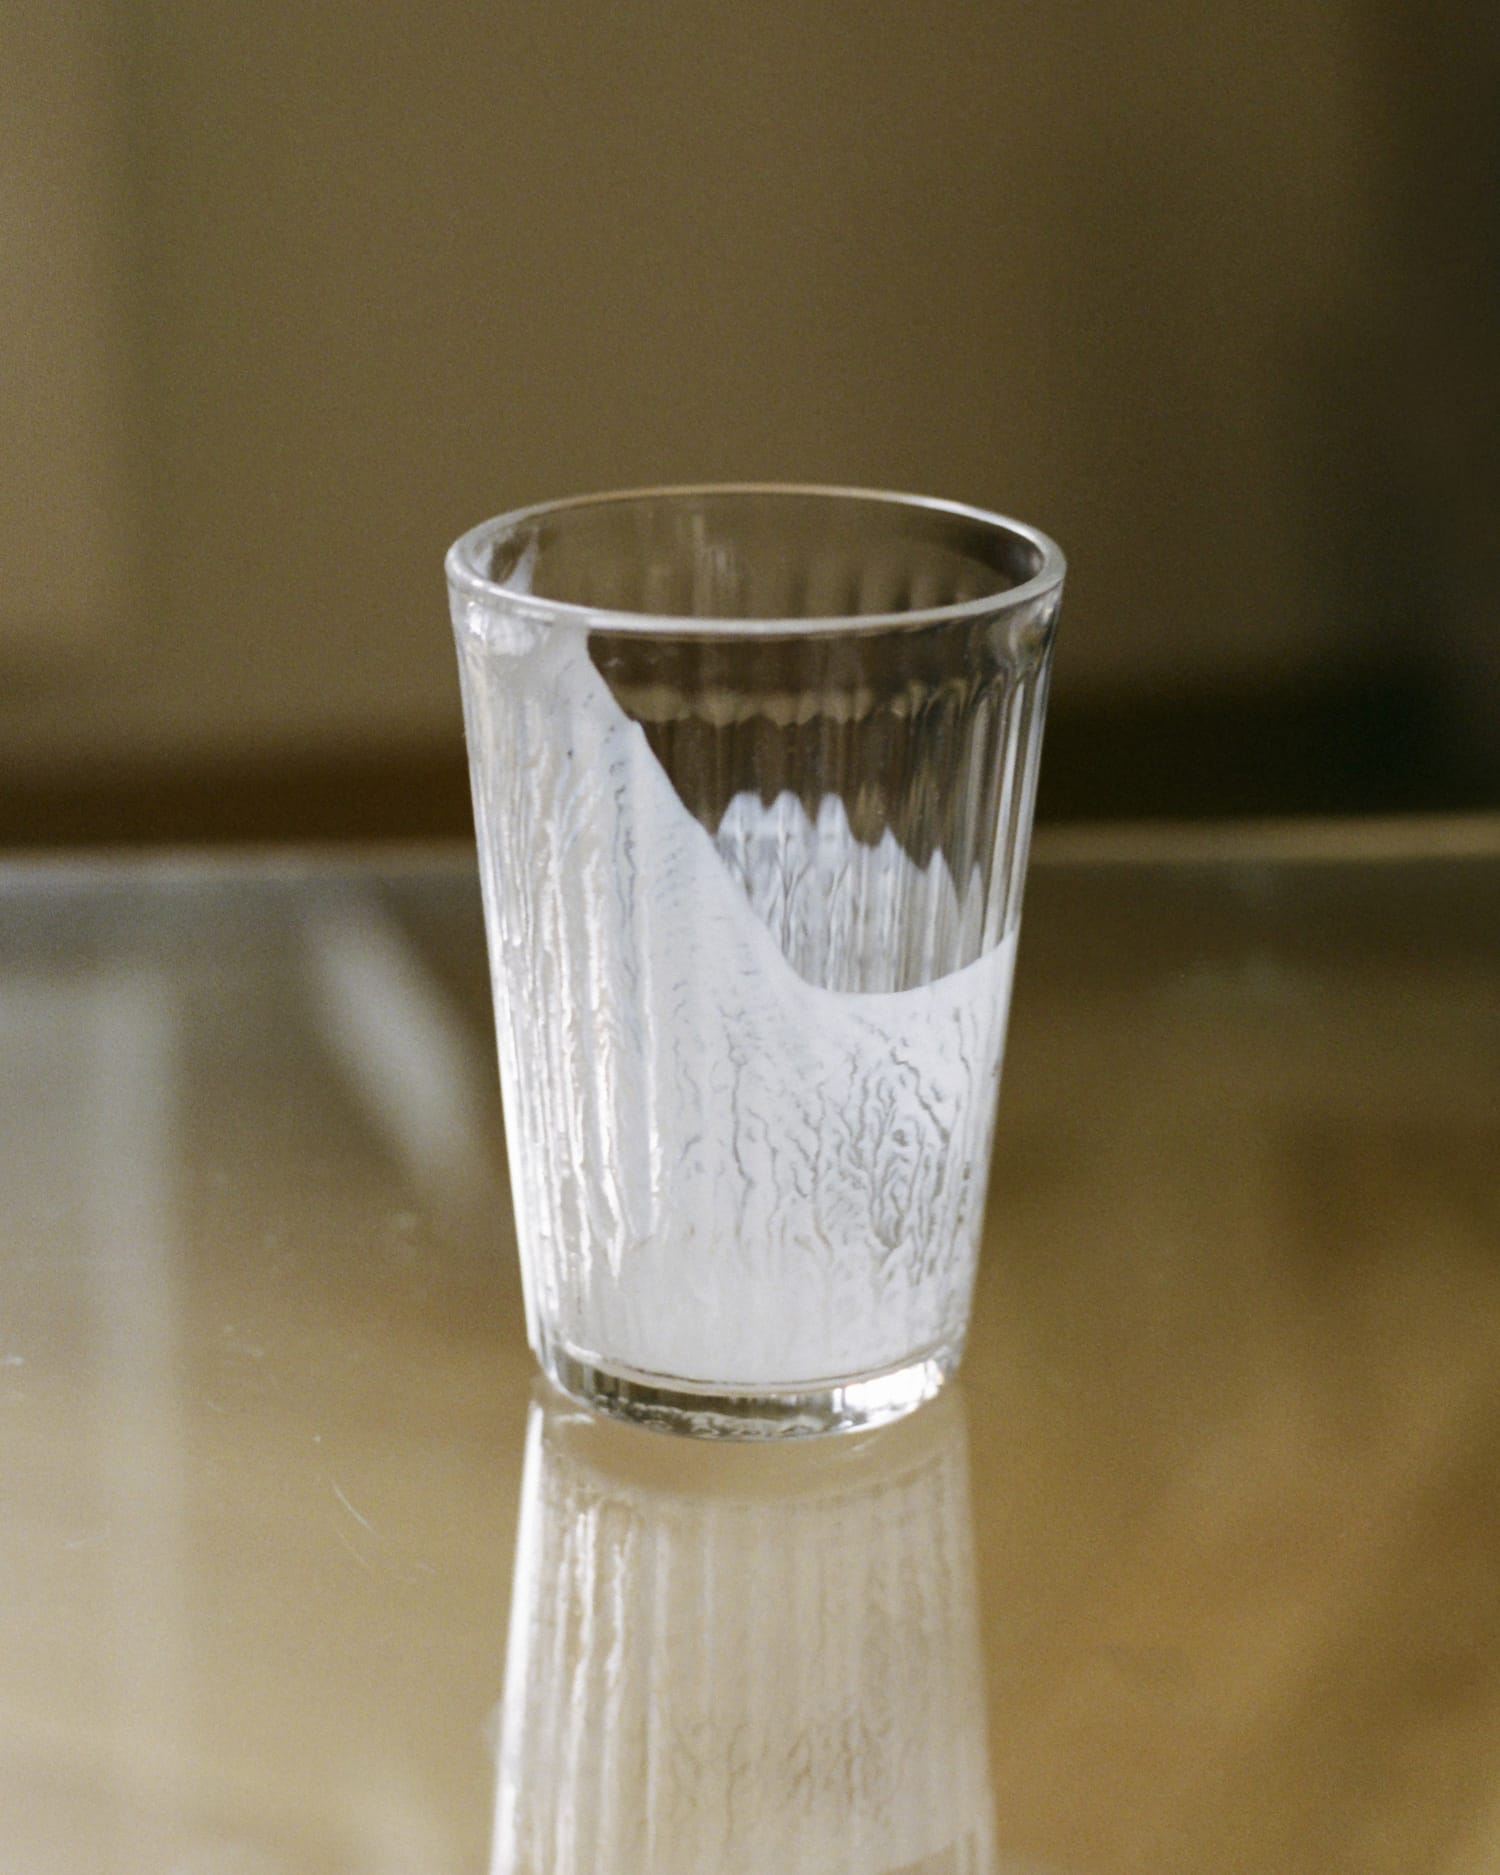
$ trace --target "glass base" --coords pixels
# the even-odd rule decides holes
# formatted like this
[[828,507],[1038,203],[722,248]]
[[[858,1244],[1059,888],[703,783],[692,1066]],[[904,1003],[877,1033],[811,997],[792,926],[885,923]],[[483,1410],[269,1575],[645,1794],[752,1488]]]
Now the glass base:
[[659,1430],[705,1438],[752,1440],[796,1438],[869,1429],[903,1417],[935,1396],[959,1364],[959,1348],[928,1350],[910,1362],[871,1374],[831,1379],[824,1383],[752,1390],[701,1383],[609,1365],[551,1341],[540,1352],[541,1366],[557,1387],[583,1405],[616,1418]]

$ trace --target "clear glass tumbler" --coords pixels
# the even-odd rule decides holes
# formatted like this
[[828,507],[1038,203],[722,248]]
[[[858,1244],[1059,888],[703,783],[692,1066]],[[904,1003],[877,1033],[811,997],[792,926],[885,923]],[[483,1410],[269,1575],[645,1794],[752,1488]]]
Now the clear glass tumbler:
[[845,1429],[897,1416],[933,1393],[960,1360],[975,1273],[1063,559],[1036,529],[955,504],[854,490],[741,486],[642,491],[547,504],[490,521],[458,540],[446,559],[465,710],[515,1209],[531,1344],[553,1381],[594,1407],[683,1430],[742,1437]]

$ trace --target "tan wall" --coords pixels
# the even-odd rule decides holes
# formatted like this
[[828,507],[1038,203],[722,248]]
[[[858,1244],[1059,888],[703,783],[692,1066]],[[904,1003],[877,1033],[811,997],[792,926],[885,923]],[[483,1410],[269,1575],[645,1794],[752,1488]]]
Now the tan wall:
[[[38,0],[17,0],[0,39],[0,172],[13,179],[49,151],[49,180],[4,198],[14,255],[0,346],[26,373],[0,415],[12,434],[0,465],[0,761],[37,771],[107,753],[203,754],[417,743],[459,734],[439,557],[458,529],[513,502],[616,484],[718,477],[848,480],[918,488],[1009,508],[1052,529],[1074,562],[1059,699],[1255,684],[1338,665],[1363,631],[1327,539],[1363,498],[1329,362],[1374,356],[1391,263],[1386,54],[1362,7],[1115,0],[1089,7],[746,0],[746,4],[304,0],[80,0],[61,27]],[[85,669],[48,644],[98,647]]]

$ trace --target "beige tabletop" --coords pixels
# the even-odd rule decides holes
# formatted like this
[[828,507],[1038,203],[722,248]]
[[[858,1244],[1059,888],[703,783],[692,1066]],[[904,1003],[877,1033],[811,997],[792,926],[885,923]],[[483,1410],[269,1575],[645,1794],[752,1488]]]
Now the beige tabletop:
[[888,1432],[768,1449],[709,1447],[597,1423],[536,1389],[519,1306],[473,852],[0,866],[0,1870],[5,1875],[737,1875],[1200,1875],[1474,1875],[1500,1868],[1500,827],[1044,839],[1030,881],[976,1321],[961,1382],[933,1407]]

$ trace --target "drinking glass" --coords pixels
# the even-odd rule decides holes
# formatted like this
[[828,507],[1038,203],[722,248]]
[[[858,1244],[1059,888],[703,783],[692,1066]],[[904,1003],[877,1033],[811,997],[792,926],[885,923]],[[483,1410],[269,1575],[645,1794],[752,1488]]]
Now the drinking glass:
[[860,490],[727,485],[614,494],[520,509],[466,533],[446,558],[462,688],[494,993],[507,1141],[531,1346],[559,1387],[598,1408],[683,1431],[746,1437],[846,1429],[900,1415],[934,1393],[961,1358],[986,1190],[1063,558],[1037,529],[954,503]]

